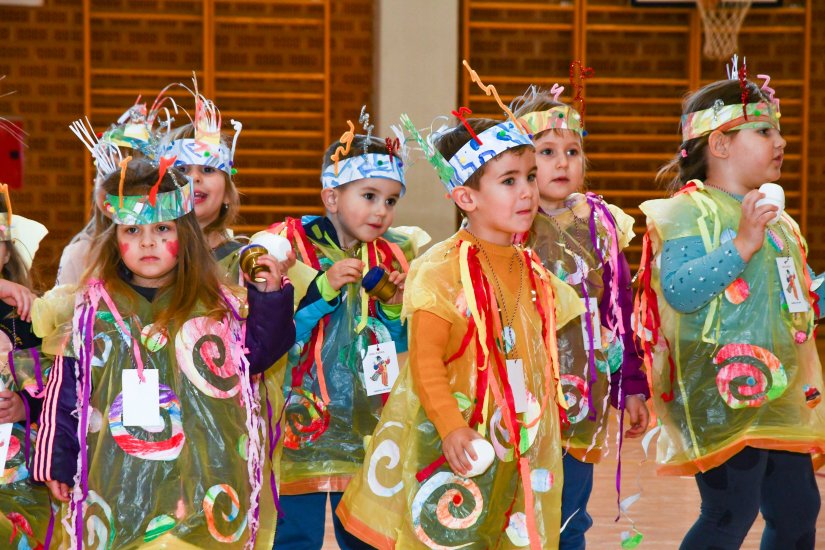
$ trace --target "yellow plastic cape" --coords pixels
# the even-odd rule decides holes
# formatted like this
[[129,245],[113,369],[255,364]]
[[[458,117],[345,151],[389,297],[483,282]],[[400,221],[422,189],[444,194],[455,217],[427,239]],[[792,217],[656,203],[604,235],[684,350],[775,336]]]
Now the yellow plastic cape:
[[[776,257],[791,256],[804,294],[810,287],[804,242],[795,221],[785,213],[777,224],[769,225],[762,248],[751,258],[741,276],[707,305],[692,313],[682,314],[671,308],[661,293],[659,258],[663,241],[685,237],[701,237],[707,253],[736,236],[742,205],[731,196],[693,181],[685,186],[685,191],[669,199],[647,201],[640,206],[648,218],[648,233],[655,256],[648,264],[661,320],[660,340],[653,353],[653,401],[662,425],[657,459],[661,473],[684,475],[717,467],[745,446],[808,453],[825,451],[825,408],[822,404],[823,376],[812,333],[814,317],[813,298],[807,313],[789,313],[785,304]],[[674,374],[671,378],[668,358],[672,358]]]
[[[555,382],[545,378],[549,357],[555,355],[555,348],[548,350],[541,336],[541,320],[532,302],[522,302],[515,323],[517,356],[524,360],[528,393],[528,412],[520,414],[522,459],[517,461],[496,400],[489,393],[479,430],[494,446],[498,457],[484,474],[467,479],[454,475],[446,463],[427,473],[419,482],[417,476],[441,456],[441,438],[421,407],[409,366],[404,368],[385,406],[380,422],[369,441],[363,468],[351,482],[337,511],[347,530],[378,548],[513,548],[517,547],[550,548],[558,545],[563,470]],[[459,350],[471,317],[477,312],[472,291],[461,282],[467,280],[466,265],[460,258],[459,234],[434,246],[413,263],[405,291],[403,316],[408,320],[419,309],[431,312],[451,323],[450,343],[445,353],[445,361]],[[450,383],[460,409],[468,421],[472,413],[476,386],[476,346],[471,342],[464,353],[447,366]],[[543,306],[555,309],[556,326],[562,326],[582,312],[576,292],[537,265],[548,302]],[[514,296],[505,289],[505,302],[515,303]],[[547,398],[548,406],[540,417],[540,404]],[[530,494],[525,493],[523,479],[529,479]]]

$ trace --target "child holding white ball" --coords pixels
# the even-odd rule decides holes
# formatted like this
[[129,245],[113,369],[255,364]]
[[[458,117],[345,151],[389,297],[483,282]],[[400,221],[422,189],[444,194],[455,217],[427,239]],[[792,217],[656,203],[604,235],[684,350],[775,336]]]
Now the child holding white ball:
[[734,57],[731,79],[711,83],[686,98],[682,120],[683,142],[675,161],[663,169],[678,168],[673,197],[642,203],[648,226],[643,252],[638,330],[653,336],[643,344],[652,373],[654,406],[661,423],[657,460],[660,473],[672,475],[694,474],[702,500],[700,516],[682,542],[683,549],[739,548],[760,511],[766,520],[761,548],[813,548],[820,500],[810,454],[825,452],[825,408],[822,404],[823,376],[813,336],[815,320],[820,316],[820,297],[814,291],[806,254],[807,246],[796,222],[779,208],[783,203],[775,185],[761,193],[761,184],[779,180],[786,142],[779,130],[779,103],[765,84],[761,89],[740,73]]

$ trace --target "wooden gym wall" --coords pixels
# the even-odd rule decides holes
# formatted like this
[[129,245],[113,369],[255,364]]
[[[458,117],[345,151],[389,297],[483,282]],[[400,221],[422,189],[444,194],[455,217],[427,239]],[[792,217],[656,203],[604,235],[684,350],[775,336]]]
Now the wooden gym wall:
[[[471,64],[485,80],[497,84],[506,100],[524,90],[528,82],[566,82],[568,62],[586,45],[587,63],[597,71],[587,90],[589,123],[588,152],[592,158],[593,188],[631,210],[653,190],[649,176],[677,146],[678,97],[691,83],[721,77],[723,64],[703,62],[695,66],[697,42],[684,39],[699,32],[688,11],[630,9],[628,0],[590,0],[585,14],[579,0],[569,8],[547,8],[515,16],[500,12],[500,6],[524,2],[498,2],[498,9],[465,12],[481,0],[465,0],[463,39]],[[23,117],[28,134],[24,189],[12,193],[16,211],[44,222],[51,229],[36,263],[46,285],[52,281],[61,249],[83,225],[88,211],[85,174],[89,156],[66,126],[84,114],[84,5],[79,0],[47,0],[42,8],[0,7],[0,75],[9,75],[0,84],[0,94],[17,89],[17,94],[0,99],[0,115]],[[752,72],[770,72],[788,119],[782,131],[790,138],[784,182],[801,194],[802,168],[801,104],[805,80],[805,52],[825,51],[825,25],[811,25],[809,45],[798,26],[825,19],[825,2],[812,2],[809,12],[794,10],[782,12],[751,11],[745,25],[797,27],[793,30],[743,34],[740,49],[748,54]],[[177,12],[201,17],[176,18],[112,20],[93,29],[98,41],[114,46],[107,52],[90,42],[90,67],[192,67],[204,78],[204,40],[201,1],[141,0],[150,13]],[[356,117],[361,105],[373,99],[373,2],[369,0],[334,0],[329,5],[330,78],[328,111],[332,138],[343,132],[345,119]],[[214,27],[213,71],[259,70],[258,64],[278,72],[291,65],[319,65],[317,44],[323,40],[317,30],[297,32],[298,40],[279,41],[275,26],[220,22]],[[297,191],[287,195],[245,196],[245,205],[295,205],[294,215],[317,207],[317,176],[301,173],[277,175],[250,172],[272,168],[318,169],[322,138],[286,137],[279,146],[316,151],[315,157],[297,155],[290,159],[256,154],[256,149],[272,147],[272,141],[241,133],[238,182],[243,189],[269,184]],[[825,270],[825,124],[825,57],[813,55],[809,64],[808,149],[806,218],[811,262],[816,271]],[[281,111],[302,99],[305,107],[319,102],[317,89],[277,88],[274,82],[255,82],[242,89],[233,88],[231,79],[216,78],[214,92],[225,113],[250,107],[231,92],[290,92],[311,95],[256,103],[262,110]],[[299,5],[319,2],[295,2],[279,10],[268,6],[276,1],[252,0],[232,2],[233,14],[226,11],[226,2],[217,1],[211,17],[249,17],[262,8],[272,17],[319,17]],[[623,142],[610,135],[623,126],[617,117],[633,118],[641,113],[664,119],[635,129],[662,133],[661,141]],[[652,79],[679,80],[679,84],[617,86],[610,79],[644,76]],[[102,96],[98,106],[122,112],[136,96]],[[273,118],[253,117],[247,120],[238,114],[248,130],[276,127]],[[250,223],[265,223],[285,215],[281,212],[244,212]],[[180,77],[157,76],[144,92],[153,95],[161,84],[189,78],[182,70]],[[642,92],[661,98],[642,105],[609,100],[622,97],[638,97]],[[112,79],[112,88],[141,87],[137,75]],[[89,9],[108,12],[119,9],[120,4],[95,0]],[[571,27],[574,18],[586,16],[587,35],[574,34]],[[513,28],[501,31],[483,21],[510,21]],[[522,79],[511,84],[495,81],[495,75],[517,75]],[[495,110],[473,98],[469,105],[479,112]],[[111,113],[96,114],[97,129],[111,120]],[[479,90],[462,83],[464,91],[457,104]],[[801,196],[788,203],[801,214]],[[151,63],[140,51],[158,51]],[[132,38],[142,41],[139,48],[127,47]],[[682,32],[660,29],[681,24]],[[631,32],[618,27],[644,24]],[[555,0],[541,1],[542,7],[559,3]],[[621,190],[636,192],[640,195],[621,196]],[[534,25],[515,33],[527,21]],[[444,105],[445,113],[457,105]]]
[[[322,153],[327,144],[346,129],[345,119],[357,120],[361,105],[373,103],[373,2],[369,0],[140,0],[47,0],[41,8],[0,7],[0,75],[8,75],[0,84],[0,94],[16,89],[16,94],[0,99],[0,115],[23,117],[29,137],[25,157],[25,184],[12,197],[15,211],[45,223],[50,231],[36,262],[42,285],[51,286],[62,248],[87,220],[91,164],[83,145],[68,131],[68,123],[88,113],[98,132],[112,122],[141,95],[150,102],[164,84],[175,82],[191,83],[191,70],[197,71],[200,88],[220,106],[227,128],[232,117],[245,124],[238,143],[236,180],[243,194],[241,231],[251,231],[293,214],[320,213],[319,174]],[[189,110],[193,101],[179,95]]]
[[[495,84],[505,103],[535,82],[549,89],[555,81],[567,87],[561,99],[570,102],[573,92],[569,80],[570,61],[581,60],[596,72],[586,83],[586,152],[591,164],[589,172],[590,188],[637,218],[636,234],[644,232],[644,218],[638,208],[639,202],[666,194],[653,181],[658,168],[674,156],[681,141],[677,133],[683,93],[725,76],[725,63],[702,59],[701,21],[695,8],[641,8],[631,6],[629,0],[518,1],[462,0],[462,53],[485,84]],[[808,79],[809,55],[822,47],[825,37],[821,24],[816,31],[810,23],[825,10],[787,1],[784,8],[750,10],[739,39],[739,52],[747,56],[753,81],[760,72],[770,74],[782,106],[782,131],[788,141],[782,179],[787,195],[788,210],[806,229],[817,259],[825,250],[825,216],[820,215],[823,198],[817,190],[822,173],[822,148],[821,109],[825,93]],[[477,114],[488,113],[501,118],[501,111],[462,70],[461,101]],[[642,238],[636,238],[631,246],[630,263],[637,263]],[[822,61],[816,61],[819,71],[822,76]]]

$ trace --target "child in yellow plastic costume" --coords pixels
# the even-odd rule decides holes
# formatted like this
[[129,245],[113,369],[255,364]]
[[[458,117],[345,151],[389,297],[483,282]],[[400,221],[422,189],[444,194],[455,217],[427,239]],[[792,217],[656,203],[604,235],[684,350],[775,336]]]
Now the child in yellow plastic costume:
[[565,88],[556,85],[550,93],[533,87],[514,101],[514,111],[520,122],[531,134],[535,146],[540,207],[529,236],[529,243],[546,267],[577,291],[587,312],[578,320],[566,325],[558,334],[561,381],[569,407],[563,427],[565,483],[562,498],[562,519],[561,550],[577,550],[585,547],[585,533],[594,523],[586,508],[593,485],[594,464],[600,462],[607,437],[610,405],[626,414],[631,426],[624,435],[639,438],[647,428],[649,416],[645,403],[650,393],[631,325],[633,299],[630,270],[623,251],[633,237],[633,218],[593,193],[581,193],[585,182],[584,125],[580,113],[556,99]]
[[[282,512],[277,528],[275,546],[279,549],[321,549],[328,499],[334,511],[352,476],[360,469],[364,458],[364,439],[374,431],[393,380],[388,378],[384,393],[370,391],[378,349],[386,361],[394,344],[396,354],[407,351],[407,330],[399,315],[408,263],[430,238],[419,228],[391,228],[396,205],[404,193],[404,151],[396,151],[395,142],[349,132],[327,149],[323,162],[321,195],[327,216],[305,216],[301,220],[289,219],[269,230],[288,237],[301,263],[315,269],[317,275],[308,286],[297,284],[296,347],[290,352],[284,389],[286,404],[283,411],[283,450],[280,485]],[[398,290],[382,303],[362,290],[361,279],[368,270],[381,267]],[[366,547],[335,521],[335,534],[341,548]]]
[[[381,421],[370,442],[364,467],[348,489],[337,513],[348,530],[377,548],[463,547],[472,548],[556,547],[559,538],[562,473],[559,415],[558,359],[556,355],[556,329],[582,312],[575,292],[544,269],[534,253],[512,244],[515,235],[528,230],[539,206],[531,139],[510,123],[475,118],[438,136],[434,151],[406,118],[405,126],[419,142],[468,221],[467,227],[432,248],[413,264],[404,299],[404,317],[411,321],[409,363],[387,402]],[[495,454],[491,467],[476,477],[465,477],[477,455],[473,442],[479,438],[491,443]]]
[[[672,166],[679,169],[673,187],[681,187],[671,198],[648,201],[640,205],[648,220],[638,301],[639,332],[645,332],[646,361],[652,362],[655,409],[661,423],[657,460],[661,473],[672,475],[694,474],[702,498],[701,515],[682,542],[682,548],[739,548],[759,511],[766,519],[761,548],[813,548],[820,501],[810,455],[825,450],[825,409],[821,403],[823,376],[813,337],[814,320],[819,316],[819,297],[812,289],[811,272],[806,260],[806,244],[795,221],[785,211],[777,218],[777,205],[760,203],[760,185],[780,179],[785,143],[779,131],[779,105],[771,89],[750,83],[734,62],[730,80],[711,83],[687,98],[682,119],[683,144]],[[797,275],[799,299],[785,290],[788,272]]]

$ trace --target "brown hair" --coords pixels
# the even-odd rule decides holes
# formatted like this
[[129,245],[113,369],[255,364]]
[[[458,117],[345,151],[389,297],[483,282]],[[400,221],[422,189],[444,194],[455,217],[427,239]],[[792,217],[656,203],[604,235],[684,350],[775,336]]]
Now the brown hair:
[[[240,195],[233,177],[229,174],[221,170],[225,180],[225,187],[224,206],[222,206],[216,219],[203,228],[203,233],[206,235],[213,233],[225,234],[226,230],[237,221],[240,207]],[[195,131],[193,124],[189,123],[174,130],[170,135],[168,139],[172,140],[187,139],[194,139]],[[221,134],[221,144],[229,148],[232,146],[229,138],[226,134]]]
[[[339,146],[343,149],[339,157],[339,161],[349,158],[355,157],[365,154],[364,147],[366,142],[366,154],[390,154],[385,141],[373,136],[371,136],[367,144],[367,136],[356,134],[353,138],[349,151],[345,154],[343,151],[344,146],[340,141],[336,141],[329,145],[325,151],[322,161],[322,172],[335,163],[331,158],[335,153]],[[399,158],[398,155],[393,155]]]
[[[698,137],[682,142],[675,157],[661,167],[656,176],[656,181],[661,185],[665,185],[668,190],[674,192],[687,182],[696,179],[704,181],[707,177],[707,148],[710,134]],[[683,115],[711,108],[717,100],[721,100],[724,105],[742,104],[742,91],[738,80],[720,80],[707,85],[685,97],[682,111]],[[747,81],[748,102],[767,101],[766,97],[755,83]],[[677,172],[673,177],[668,180],[669,175],[673,172]]]
[[[193,211],[175,220],[179,244],[178,260],[173,281],[161,291],[170,293],[169,303],[157,312],[153,309],[154,327],[169,327],[170,334],[188,320],[197,305],[201,304],[212,318],[220,319],[229,311],[221,292],[215,262]],[[90,256],[93,260],[81,279],[84,283],[95,276],[101,278],[109,290],[117,294],[129,296],[126,283],[122,277],[125,270],[117,242],[117,226],[110,218],[103,218],[95,235]],[[158,168],[147,160],[137,159],[128,163],[122,192],[127,195],[146,195],[158,179]],[[158,192],[172,191],[186,181],[185,176],[176,168],[169,168],[161,181]],[[107,194],[118,195],[120,170],[109,175],[102,184]]]
[[[434,145],[444,157],[448,161],[467,143],[473,138],[469,130],[457,118],[453,128],[437,136]],[[476,135],[497,125],[500,121],[481,118],[471,118],[465,120]],[[485,163],[468,178],[464,186],[477,190],[479,189],[480,181],[485,171],[487,164]],[[508,153],[523,154],[530,146],[522,145],[507,150]]]
[[29,289],[33,289],[33,282],[30,271],[26,266],[12,241],[2,241],[9,253],[9,261],[3,266],[1,275],[3,279],[25,286]]

